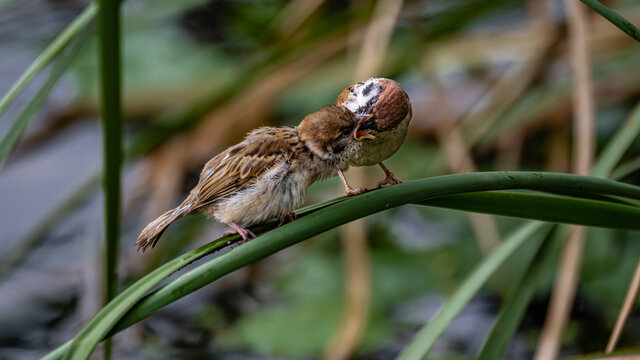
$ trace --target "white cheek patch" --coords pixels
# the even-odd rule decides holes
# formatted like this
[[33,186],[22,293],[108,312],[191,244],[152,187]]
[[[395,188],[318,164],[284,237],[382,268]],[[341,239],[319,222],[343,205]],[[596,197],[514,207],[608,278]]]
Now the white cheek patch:
[[344,106],[352,112],[358,115],[371,113],[373,107],[377,101],[381,90],[381,86],[378,78],[371,78],[365,81],[357,83],[349,94],[348,98],[342,105]]

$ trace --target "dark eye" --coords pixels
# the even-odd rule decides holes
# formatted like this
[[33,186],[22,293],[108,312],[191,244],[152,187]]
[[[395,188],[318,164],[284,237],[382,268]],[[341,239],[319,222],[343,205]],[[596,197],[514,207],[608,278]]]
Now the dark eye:
[[347,136],[345,135],[349,135],[352,131],[352,128],[351,127],[347,127],[342,130],[342,135]]
[[332,150],[334,154],[338,154],[345,150],[345,146],[344,144],[340,144],[338,143],[333,145]]

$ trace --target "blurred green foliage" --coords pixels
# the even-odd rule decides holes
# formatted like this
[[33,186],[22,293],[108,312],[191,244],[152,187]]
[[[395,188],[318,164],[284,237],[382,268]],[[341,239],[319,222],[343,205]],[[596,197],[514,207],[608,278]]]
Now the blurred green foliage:
[[[123,77],[125,111],[129,118],[127,136],[130,159],[139,159],[198,125],[206,115],[252,89],[269,75],[287,69],[295,59],[368,23],[376,3],[327,1],[289,37],[278,34],[274,21],[288,2],[281,0],[257,1],[156,0],[123,3]],[[238,351],[279,358],[312,357],[322,353],[338,327],[344,306],[344,262],[336,230],[292,248],[282,256],[257,265],[264,268],[237,297],[254,296],[254,305],[232,310],[216,302],[204,304],[192,321],[199,330],[211,332],[215,350]],[[444,301],[483,259],[466,213],[425,207],[405,207],[370,216],[368,223],[372,281],[369,321],[359,351],[363,358],[383,348],[406,343],[407,334],[417,329],[427,321],[419,311],[400,316],[414,301]],[[383,61],[381,75],[401,81],[412,94],[423,96],[431,85],[428,61],[440,44],[494,33],[520,31],[527,19],[527,4],[521,0],[463,0],[455,1],[406,1],[411,11],[400,17]],[[637,234],[607,229],[589,230],[574,320],[564,334],[569,350],[600,351],[604,338],[592,336],[611,328],[640,252]],[[513,105],[482,120],[493,124],[485,129],[474,125],[465,134],[479,170],[498,168],[496,144],[502,136],[521,130],[525,133],[519,169],[542,169],[549,159],[552,135],[560,128],[549,119],[572,96],[569,75],[556,58]],[[334,101],[341,88],[352,82],[356,54],[347,47],[276,93],[261,122],[274,125],[297,124],[304,115]],[[594,65],[594,79],[604,95],[618,88],[625,95],[599,107],[596,117],[598,151],[608,142],[638,100],[636,68],[640,57],[637,43],[599,52]],[[421,127],[386,164],[403,180],[419,179],[449,171],[431,119],[422,119]],[[455,84],[449,100],[456,108],[460,94],[478,82],[489,84],[478,91],[483,94],[505,72],[495,63],[509,62],[499,55],[468,66],[454,56],[476,58],[476,53],[454,54],[445,74],[435,74],[444,84]],[[77,108],[96,109],[98,89],[96,43],[91,43],[71,69]],[[520,248],[482,292],[482,297],[498,308],[523,274],[522,264],[534,257],[534,242]],[[155,267],[185,250],[208,223],[202,216],[179,221],[167,233],[149,266]],[[556,269],[544,269],[542,281],[517,336],[531,351],[535,346]],[[339,181],[334,179],[310,187],[309,203],[335,196]],[[145,353],[161,358],[163,344],[151,335],[145,338]],[[499,232],[506,235],[523,221],[496,217]],[[427,108],[425,118],[441,109],[420,99],[414,103],[414,110]],[[463,357],[464,346],[449,348],[435,357]],[[640,329],[633,323],[622,345],[634,345]],[[636,138],[623,160],[637,159],[640,143]],[[637,10],[636,1],[620,1],[619,8]],[[378,169],[370,169],[371,178],[382,176]],[[199,170],[189,169],[191,183]],[[570,119],[562,114],[559,121],[568,124]],[[492,39],[483,44],[491,51]]]

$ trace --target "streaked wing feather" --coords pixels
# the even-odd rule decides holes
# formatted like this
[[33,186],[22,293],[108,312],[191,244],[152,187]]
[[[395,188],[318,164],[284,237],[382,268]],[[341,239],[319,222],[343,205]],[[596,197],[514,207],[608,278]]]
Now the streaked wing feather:
[[251,185],[259,175],[266,172],[273,167],[289,159],[292,149],[291,144],[272,134],[267,134],[251,141],[246,141],[231,147],[213,158],[205,165],[199,182],[190,196],[195,196],[194,209],[207,205],[234,192],[242,190]]

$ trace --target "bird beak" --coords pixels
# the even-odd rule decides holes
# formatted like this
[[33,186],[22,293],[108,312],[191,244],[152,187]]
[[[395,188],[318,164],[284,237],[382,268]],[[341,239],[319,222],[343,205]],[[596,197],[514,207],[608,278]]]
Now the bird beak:
[[361,130],[359,129],[361,125],[372,117],[373,116],[369,114],[367,115],[356,115],[357,120],[358,120],[355,128],[353,134],[354,139],[357,141],[361,141],[364,139],[375,139],[374,135],[370,134],[368,130]]

